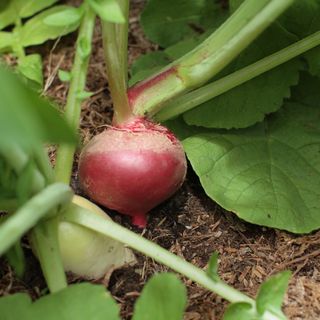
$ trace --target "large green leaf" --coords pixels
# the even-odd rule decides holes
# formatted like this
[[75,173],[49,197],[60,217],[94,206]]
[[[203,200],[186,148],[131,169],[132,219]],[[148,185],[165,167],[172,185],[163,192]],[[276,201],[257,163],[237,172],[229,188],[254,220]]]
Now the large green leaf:
[[3,11],[0,12],[0,30],[7,26],[14,23],[18,17],[25,18],[31,16],[36,13],[50,6],[59,0],[40,0],[42,1],[36,0],[10,0],[8,4]]
[[168,273],[154,275],[144,287],[141,295],[135,305],[133,320],[175,320],[181,320],[183,317],[183,313],[186,306],[186,289],[176,275]]
[[222,132],[212,130],[207,133],[193,136],[184,140],[184,146],[192,166],[198,175],[207,194],[225,208],[236,213],[241,218],[252,223],[273,227],[299,233],[309,232],[320,227],[320,121],[320,103],[316,106],[308,104],[296,103],[287,103],[279,112],[254,127],[242,130],[234,130]]
[[69,24],[59,25],[51,25],[46,23],[46,19],[54,14],[61,14],[72,11],[77,11],[77,9],[69,6],[64,5],[60,5],[46,10],[35,16],[26,22],[24,26],[21,28],[20,39],[22,46],[28,46],[41,44],[46,41],[51,39],[55,39],[59,37],[67,34],[77,29],[79,25],[79,20],[72,20]]
[[144,31],[148,38],[163,47],[167,47],[185,38],[195,34],[195,30],[192,28],[192,24],[199,24],[203,16],[206,5],[206,0],[195,0],[191,1],[187,0],[149,0],[146,5],[141,17],[141,23]]
[[[290,96],[290,87],[298,82],[299,74],[299,70],[301,66],[300,60],[295,59],[255,78],[195,108],[184,114],[184,119],[188,124],[213,128],[244,128],[263,120],[266,114],[277,111],[281,106],[284,98]],[[296,39],[276,24],[268,29],[246,50],[238,57],[235,61],[223,74],[231,73],[260,59],[292,43]]]
[[27,294],[17,294],[0,298],[1,320],[44,320],[70,319],[85,320],[91,319],[98,320],[119,320],[119,309],[109,293],[106,292],[104,287],[85,283],[72,285],[65,289],[53,294],[45,296],[33,303]]
[[[30,89],[15,75],[6,69],[0,68],[0,138],[0,144],[18,143],[25,146],[33,147],[39,142],[74,142],[75,138],[72,131],[63,119],[47,100],[40,98],[37,93]],[[37,146],[41,147],[41,144]]]

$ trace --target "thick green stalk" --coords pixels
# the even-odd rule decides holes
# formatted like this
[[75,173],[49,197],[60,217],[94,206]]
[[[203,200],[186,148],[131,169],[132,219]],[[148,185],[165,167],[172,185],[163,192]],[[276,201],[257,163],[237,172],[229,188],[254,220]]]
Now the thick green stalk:
[[102,29],[104,53],[109,87],[113,103],[114,111],[113,124],[117,125],[125,122],[132,117],[132,113],[128,102],[127,93],[127,49],[128,27],[129,0],[121,0],[119,3],[123,12],[127,22],[123,24],[118,24],[102,21]]
[[152,258],[158,262],[162,263],[174,270],[186,276],[192,280],[200,284],[204,287],[220,295],[224,298],[231,302],[235,302],[244,301],[252,304],[253,300],[220,280],[215,281],[210,278],[204,271],[199,269],[181,258],[173,254],[156,244],[144,238],[125,228],[110,220],[107,220],[99,216],[83,210],[82,211],[69,209],[60,216],[65,220],[86,227],[125,244],[134,249]]
[[216,81],[177,98],[173,99],[163,106],[163,108],[156,114],[155,119],[161,122],[175,117],[201,104],[238,86],[280,65],[317,46],[320,45],[320,31],[319,31],[285,48],[250,65]]
[[133,111],[136,115],[153,115],[161,109],[163,103],[178,95],[200,86],[220,71],[240,53],[244,49],[286,9],[292,4],[294,0],[265,0],[261,1],[251,0],[246,0],[230,18],[219,28],[201,44],[192,51],[176,61],[152,77],[135,85],[128,90],[128,95],[130,104]]
[[[81,95],[85,87],[86,78],[91,49],[91,45],[95,20],[95,14],[88,5],[84,4],[84,11],[85,13],[81,24],[77,41],[75,57],[71,73],[71,78],[67,101],[65,109],[65,115],[67,120],[75,131],[77,131],[79,126],[81,109],[81,105],[83,98]],[[69,184],[72,171],[73,160],[76,147],[72,145],[65,145],[63,144],[59,146],[57,154],[55,169],[56,181],[62,182]]]
[[72,192],[70,188],[65,185],[60,183],[56,183],[47,187],[42,191],[33,197],[6,220],[0,227],[0,256],[17,241],[42,218],[51,210],[62,204],[66,203],[72,199]]

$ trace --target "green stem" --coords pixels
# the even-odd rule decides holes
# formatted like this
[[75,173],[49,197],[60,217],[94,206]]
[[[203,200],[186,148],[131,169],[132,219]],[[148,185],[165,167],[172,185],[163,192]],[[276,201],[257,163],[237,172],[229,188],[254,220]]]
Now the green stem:
[[[86,78],[91,49],[91,45],[95,21],[95,14],[88,5],[84,2],[84,10],[85,14],[81,24],[77,41],[75,57],[71,73],[71,78],[67,101],[65,109],[65,115],[67,120],[75,131],[77,131],[79,126],[82,100],[81,94],[85,87]],[[73,160],[76,147],[72,145],[66,145],[62,144],[59,148],[57,154],[55,170],[56,180],[64,183],[69,184],[72,171]]]
[[65,220],[86,227],[127,245],[136,250],[152,258],[158,262],[164,264],[174,270],[188,277],[192,280],[198,283],[204,287],[218,294],[230,302],[241,302],[255,303],[252,299],[220,280],[212,280],[206,273],[206,272],[196,267],[177,256],[173,254],[156,244],[111,221],[96,215],[82,211],[74,210],[68,210],[61,216]]
[[[59,291],[67,286],[67,282],[61,256],[58,235],[58,225],[60,221],[60,217],[55,217],[39,223],[32,229],[32,231],[30,234],[30,242],[40,262],[41,268],[47,284],[50,291],[52,293]],[[68,200],[71,200],[71,197],[68,197]]]
[[240,53],[244,49],[286,9],[292,4],[294,0],[265,0],[261,1],[251,0],[246,0],[231,17],[199,46],[158,73],[150,78],[135,85],[128,90],[128,95],[131,107],[136,115],[153,115],[161,109],[163,103],[176,96],[199,86],[206,82],[220,71]]
[[7,250],[27,232],[31,228],[36,225],[38,221],[42,218],[51,210],[58,206],[58,205],[66,203],[72,199],[72,192],[70,188],[61,183],[57,183],[47,187],[42,191],[33,197],[18,210],[7,219],[0,227],[0,256]]
[[21,20],[19,12],[15,4],[14,5],[15,9],[17,18],[15,22],[15,27],[13,30],[14,43],[13,48],[14,53],[17,55],[18,59],[22,59],[25,57],[25,53],[24,48],[21,44],[20,35],[22,27],[22,20]]
[[156,114],[155,119],[161,122],[175,117],[207,101],[232,89],[278,66],[319,45],[320,45],[320,31],[315,33],[281,50],[256,62],[225,77],[184,95],[174,99],[165,104],[160,112]]
[[121,25],[104,21],[102,21],[103,46],[109,87],[113,102],[114,109],[113,124],[117,125],[125,122],[131,118],[132,114],[128,101],[127,94],[127,49],[128,27],[129,0],[121,0],[120,3],[121,7],[127,22]]

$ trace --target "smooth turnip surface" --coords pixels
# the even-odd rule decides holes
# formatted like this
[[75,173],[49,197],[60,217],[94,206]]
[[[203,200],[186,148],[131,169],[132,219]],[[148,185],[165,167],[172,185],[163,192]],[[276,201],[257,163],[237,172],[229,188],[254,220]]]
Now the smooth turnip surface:
[[133,217],[132,223],[143,228],[146,224],[146,213],[175,193],[183,183],[186,172],[186,158],[181,144],[171,132],[164,127],[142,118],[135,118],[132,122],[120,127],[112,127],[95,137],[83,150],[80,157],[79,168],[80,184],[89,197],[98,203],[119,212]]

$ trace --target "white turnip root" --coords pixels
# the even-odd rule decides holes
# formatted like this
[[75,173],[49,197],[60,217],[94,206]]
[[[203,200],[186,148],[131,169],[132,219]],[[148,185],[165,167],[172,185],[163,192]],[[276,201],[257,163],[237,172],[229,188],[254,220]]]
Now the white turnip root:
[[[82,226],[66,221],[61,221],[58,228],[58,232],[60,248],[64,269],[87,279],[94,279],[105,278],[111,275],[112,271],[125,265],[130,264],[134,264],[136,261],[132,251],[119,242]],[[106,219],[110,219],[103,210],[86,199],[75,195],[72,201],[74,207],[73,210],[81,210],[81,208],[87,209],[88,214],[98,215]]]
[[132,217],[132,223],[140,227],[146,227],[146,214],[153,208],[174,194],[182,184],[185,178],[187,165],[182,145],[174,135],[167,128],[143,118],[135,118],[130,122],[120,126],[110,128],[95,137],[86,145],[81,154],[79,164],[79,178],[81,186],[90,198],[102,205]]

